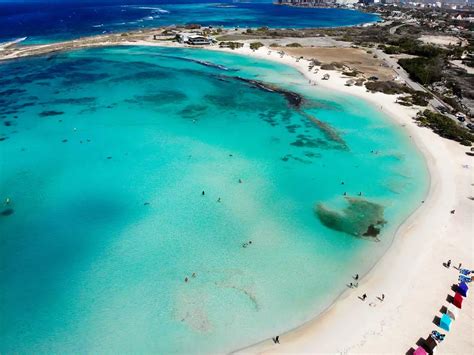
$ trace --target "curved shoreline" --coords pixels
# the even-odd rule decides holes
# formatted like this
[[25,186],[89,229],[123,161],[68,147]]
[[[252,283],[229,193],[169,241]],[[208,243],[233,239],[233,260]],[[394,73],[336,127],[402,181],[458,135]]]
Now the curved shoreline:
[[[472,224],[472,202],[466,198],[473,195],[471,186],[473,175],[470,160],[464,153],[464,149],[457,143],[441,138],[425,128],[418,127],[412,119],[417,110],[395,104],[396,96],[366,92],[364,87],[344,87],[346,79],[339,72],[321,70],[316,74],[307,72],[308,61],[286,56],[282,59],[276,51],[271,50],[271,55],[267,54],[268,48],[262,48],[254,52],[245,47],[236,51],[214,48],[208,49],[252,56],[261,59],[271,60],[294,67],[310,80],[315,81],[322,88],[361,98],[374,106],[379,106],[396,123],[402,125],[424,157],[429,171],[429,183],[425,203],[412,212],[395,230],[391,243],[386,250],[361,280],[355,295],[353,289],[346,289],[323,311],[305,323],[280,335],[281,345],[275,345],[268,339],[235,351],[241,353],[307,353],[329,353],[342,352],[381,353],[389,348],[391,353],[405,353],[411,347],[415,347],[418,338],[427,336],[432,329],[438,329],[432,323],[433,316],[438,315],[452,284],[458,279],[455,270],[442,268],[442,261],[453,259],[453,266],[460,262],[467,267],[473,266]],[[468,298],[464,304],[460,319],[456,320],[454,329],[440,346],[439,352],[469,353],[474,347],[474,340],[469,338],[469,326],[472,334],[473,324],[465,317],[465,313],[472,312],[472,300]],[[370,308],[369,301],[363,302],[357,299],[358,294],[366,293],[372,298],[383,293],[388,297],[384,303],[376,301],[376,307]],[[123,45],[167,46],[162,43],[139,41],[119,43]],[[321,81],[323,74],[331,74],[331,80]],[[468,330],[463,334],[456,330],[461,327]],[[455,215],[448,214],[451,209],[457,210]]]
[[[393,317],[403,306],[403,296],[400,303],[394,306],[386,306],[388,301],[375,303],[380,308],[393,308],[377,315],[377,320],[364,318],[366,311],[372,311],[367,304],[358,299],[357,295],[364,293],[374,296],[374,291],[380,294],[390,288],[397,289],[402,281],[399,274],[411,271],[411,265],[403,267],[405,261],[411,262],[410,257],[397,254],[402,251],[406,253],[408,248],[414,250],[412,245],[424,246],[428,236],[407,238],[417,232],[440,232],[435,223],[441,226],[454,218],[449,213],[450,208],[461,204],[465,207],[469,189],[469,168],[466,174],[453,174],[457,170],[453,165],[453,158],[468,165],[469,159],[459,144],[442,138],[425,128],[418,127],[412,119],[419,109],[405,107],[395,103],[397,96],[366,92],[364,87],[344,86],[346,79],[339,72],[321,70],[316,74],[306,71],[309,61],[303,60],[297,61],[292,57],[281,58],[273,51],[272,55],[265,55],[267,48],[253,52],[245,48],[234,52],[264,59],[269,59],[294,67],[309,80],[316,81],[321,87],[348,95],[359,97],[374,106],[380,106],[390,119],[404,127],[415,145],[424,157],[427,166],[429,179],[424,203],[417,208],[396,228],[391,242],[386,251],[362,278],[355,296],[353,288],[345,290],[323,311],[305,323],[280,335],[280,345],[275,345],[270,339],[233,351],[242,354],[296,352],[326,353],[343,352],[369,352],[380,353],[389,346],[391,353],[406,353],[411,347],[416,348],[416,343],[419,337],[426,337],[432,329],[438,329],[431,322],[438,309],[434,306],[421,315],[420,322],[392,322],[391,336],[394,340],[385,339],[372,342],[367,338],[388,333],[384,329]],[[426,303],[442,305],[452,283],[457,282],[457,276],[450,270],[443,271],[442,262],[455,255],[446,253],[438,256],[439,261],[428,263],[426,272],[441,273],[440,281],[445,287],[437,287],[438,291],[426,302],[425,293],[419,292],[418,297]],[[468,243],[471,247],[455,251],[464,251],[462,260],[452,262],[472,263],[472,244],[468,236],[472,230],[472,225],[467,224],[458,237],[461,243]],[[449,343],[451,349],[446,351],[458,353],[468,352],[474,345],[474,340],[466,341],[461,334],[457,334],[460,340]],[[409,318],[419,309],[420,303],[412,303],[403,316]],[[469,204],[460,218],[463,223],[469,220]],[[454,175],[464,181],[463,189],[454,184]],[[451,200],[451,204],[440,210],[439,200]],[[408,339],[396,342],[405,335],[397,334],[406,332],[407,328],[411,330]],[[424,275],[412,275],[413,282],[417,284]],[[331,74],[331,80],[321,81],[323,74]],[[439,219],[429,214],[434,210],[441,214]],[[404,290],[407,294],[413,293],[413,289],[407,285]],[[468,302],[465,312],[472,310],[472,302]],[[383,280],[385,275],[395,273],[394,277]],[[468,319],[464,319],[464,326],[469,327]],[[445,341],[440,346],[441,350],[449,342]],[[443,162],[443,166],[437,163],[437,158]],[[359,327],[361,319],[366,323]],[[357,306],[359,312],[352,313]],[[386,293],[387,298],[391,297],[391,293]],[[358,325],[357,329],[350,324]],[[433,280],[430,275],[429,284]],[[457,227],[451,222],[451,227]]]
[[[322,88],[351,96],[355,96],[382,110],[392,121],[407,130],[407,134],[424,157],[429,174],[429,183],[425,200],[395,230],[390,246],[360,281],[358,289],[346,289],[323,311],[305,323],[280,335],[280,344],[274,344],[270,338],[231,352],[240,354],[319,353],[383,353],[406,353],[411,348],[415,349],[420,338],[426,338],[433,329],[441,330],[433,323],[433,317],[440,314],[440,307],[447,304],[445,300],[457,278],[457,270],[444,268],[441,264],[451,258],[454,266],[461,261],[467,268],[474,265],[473,243],[470,236],[474,231],[471,215],[472,203],[467,197],[474,195],[470,186],[474,186],[472,168],[462,146],[455,142],[439,137],[429,129],[419,127],[413,119],[420,108],[402,106],[396,103],[397,96],[369,92],[363,87],[343,85],[349,80],[337,71],[319,70],[317,74],[307,71],[309,61],[288,56],[281,57],[277,51],[264,47],[252,52],[248,46],[234,50],[211,47],[207,49],[250,56],[260,59],[275,61],[295,68],[306,78]],[[474,332],[474,326],[465,315],[455,321],[456,325],[466,329],[467,333],[451,332],[439,347],[438,353],[469,353],[474,347],[474,339],[468,335]],[[473,301],[468,298],[464,303],[462,313],[473,312]],[[157,43],[143,41],[123,44],[161,46]],[[363,302],[356,297],[366,292],[370,300]],[[375,298],[384,293],[387,299],[382,303]],[[330,80],[321,81],[325,74],[330,74]],[[449,214],[452,209],[457,210],[455,215]],[[424,291],[418,290],[421,284]]]

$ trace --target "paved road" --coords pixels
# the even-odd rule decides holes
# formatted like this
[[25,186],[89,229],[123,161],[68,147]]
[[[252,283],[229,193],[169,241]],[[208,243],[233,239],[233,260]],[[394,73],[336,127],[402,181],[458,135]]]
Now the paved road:
[[392,35],[395,34],[398,29],[399,28],[403,26],[415,26],[417,25],[415,21],[413,19],[412,22],[407,22],[394,26],[389,29],[389,33]]
[[394,26],[389,29],[389,33],[392,35],[395,34],[396,30],[401,27],[405,25],[406,24],[399,24],[401,25]]
[[385,61],[408,86],[415,90],[422,91],[431,94],[433,96],[429,103],[432,109],[437,112],[442,114],[448,117],[461,126],[466,128],[466,124],[469,122],[460,122],[454,115],[442,111],[437,107],[443,107],[448,110],[451,111],[453,108],[449,105],[443,101],[432,92],[426,88],[422,85],[410,79],[409,75],[402,67],[398,65],[397,59],[393,58],[389,55],[378,49],[370,48],[367,50],[371,50],[378,55],[379,58]]
[[373,49],[373,48],[369,50],[371,50],[377,54],[379,58],[385,61],[408,86],[415,90],[422,91],[430,94],[434,96],[430,102],[430,103],[436,111],[440,111],[436,108],[440,106],[450,110],[453,108],[444,102],[436,96],[430,91],[420,84],[410,79],[409,75],[403,68],[398,65],[397,59],[393,58],[389,55],[378,49]]

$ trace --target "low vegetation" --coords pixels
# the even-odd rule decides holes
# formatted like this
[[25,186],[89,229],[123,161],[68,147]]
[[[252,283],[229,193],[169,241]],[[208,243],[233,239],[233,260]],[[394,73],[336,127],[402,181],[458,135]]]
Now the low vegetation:
[[264,44],[260,42],[254,42],[250,43],[250,49],[254,50],[254,51],[259,49],[260,48],[264,46]]
[[411,79],[425,85],[431,84],[438,81],[442,80],[442,71],[444,64],[442,59],[438,57],[433,58],[409,58],[399,59],[398,63],[409,73]]
[[433,130],[434,132],[442,137],[459,142],[461,144],[466,146],[470,146],[474,141],[474,135],[448,117],[444,115],[428,110],[424,110],[423,112],[418,115],[415,119],[419,124],[421,126],[427,127]]
[[361,73],[356,70],[352,70],[354,71],[344,71],[342,74],[346,76],[353,77],[355,77]]
[[411,106],[413,105],[420,106],[427,107],[432,96],[431,94],[422,91],[418,91],[412,90],[411,94],[401,97],[398,99],[398,103],[407,106]]
[[367,90],[368,90],[372,92],[380,92],[391,95],[401,94],[408,93],[409,89],[406,85],[402,85],[397,83],[393,81],[369,81],[365,83]]
[[341,69],[343,68],[343,64],[335,62],[331,62],[333,63],[329,63],[323,64],[321,65],[321,69],[326,70],[334,70]]
[[386,46],[380,46],[387,54],[398,54],[402,53],[424,57],[431,58],[446,54],[447,51],[439,47],[433,45],[423,44],[422,42],[412,38],[403,37],[396,40],[390,40]]
[[286,47],[301,47],[303,46],[299,43],[298,43],[294,42],[296,43],[291,43],[286,45]]
[[243,47],[243,43],[237,42],[228,41],[226,42],[220,42],[219,45],[220,48],[229,48],[233,50],[236,49]]
[[415,90],[411,88],[404,84],[403,85],[392,81],[367,81],[365,84],[367,90],[374,92],[380,92],[391,95],[399,95],[408,94],[403,96],[398,99],[398,103],[405,106],[410,106],[414,105],[421,106],[427,106],[432,95],[426,92],[420,91]]

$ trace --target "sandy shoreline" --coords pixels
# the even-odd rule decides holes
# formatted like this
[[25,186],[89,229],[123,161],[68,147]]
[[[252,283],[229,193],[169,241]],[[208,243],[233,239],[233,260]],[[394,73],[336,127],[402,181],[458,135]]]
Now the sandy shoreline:
[[[468,198],[474,195],[473,158],[465,155],[466,148],[455,142],[441,138],[428,129],[418,127],[411,118],[418,112],[416,108],[405,107],[395,103],[396,96],[367,92],[364,86],[345,86],[347,79],[339,72],[321,70],[316,74],[307,70],[309,62],[286,55],[282,57],[275,51],[264,47],[254,52],[246,46],[235,51],[213,47],[205,49],[225,51],[278,62],[294,67],[320,88],[355,96],[365,100],[380,109],[405,129],[426,159],[431,181],[428,195],[421,205],[398,229],[391,247],[367,275],[362,278],[357,289],[348,289],[324,312],[309,322],[280,336],[280,345],[275,345],[270,339],[238,351],[245,354],[266,353],[361,353],[381,354],[385,353],[402,354],[415,347],[420,337],[426,338],[432,330],[440,330],[433,322],[433,318],[440,315],[441,306],[448,304],[446,298],[448,294],[454,295],[450,287],[457,282],[457,270],[444,268],[442,264],[450,258],[455,266],[462,262],[464,267],[474,268],[473,225],[473,201]],[[465,300],[464,306],[445,340],[437,349],[437,353],[470,354],[474,353],[474,315],[472,297]],[[123,45],[176,46],[168,42],[135,41],[108,44]],[[357,297],[365,293],[369,297],[364,303]],[[377,297],[385,293],[385,302],[380,302]],[[330,80],[321,80],[324,74],[330,74]],[[454,209],[456,214],[449,213]]]
[[[427,199],[420,206],[398,229],[391,247],[367,275],[363,277],[357,289],[348,289],[324,312],[313,320],[280,336],[280,345],[274,345],[271,339],[238,351],[242,353],[404,353],[415,347],[420,337],[426,338],[432,330],[440,330],[433,322],[434,316],[439,316],[441,307],[448,304],[446,298],[448,294],[454,295],[450,287],[457,282],[457,270],[444,268],[442,263],[451,258],[455,266],[461,261],[465,267],[472,267],[474,258],[471,234],[474,234],[472,215],[472,201],[467,198],[473,195],[473,180],[472,159],[465,154],[466,149],[457,143],[442,138],[425,128],[418,127],[412,119],[418,109],[395,104],[396,96],[367,92],[365,87],[345,86],[347,79],[337,72],[321,70],[316,74],[307,70],[309,62],[286,56],[282,58],[274,51],[268,56],[268,48],[252,52],[248,47],[234,52],[264,59],[270,59],[295,67],[310,80],[315,81],[319,87],[359,97],[378,107],[404,128],[425,157],[428,167],[431,181]],[[474,351],[474,336],[472,299],[468,298],[459,318],[455,323],[451,332],[438,349],[438,353],[468,354]],[[366,293],[368,298],[364,303],[357,297]],[[386,298],[383,303],[377,299],[383,292]],[[322,81],[322,75],[330,74],[330,80]],[[457,210],[454,215],[449,212],[453,209]]]
[[[413,119],[419,108],[401,106],[395,102],[398,96],[367,92],[364,86],[345,86],[347,79],[340,72],[320,70],[316,73],[307,71],[309,61],[286,55],[282,57],[274,50],[264,47],[254,52],[247,46],[237,50],[222,49],[214,47],[210,49],[251,56],[257,58],[276,61],[294,67],[320,88],[355,96],[365,100],[381,110],[406,130],[408,134],[425,158],[430,176],[430,187],[427,197],[417,210],[398,228],[392,244],[385,254],[361,280],[357,289],[348,289],[324,312],[305,324],[280,336],[280,344],[276,345],[269,339],[237,351],[242,354],[283,353],[323,353],[406,354],[411,348],[415,349],[420,338],[427,338],[432,330],[442,331],[433,322],[435,316],[440,316],[441,307],[448,304],[446,297],[455,293],[450,288],[457,283],[458,272],[455,268],[446,269],[442,264],[450,258],[455,266],[462,262],[464,267],[474,268],[474,250],[471,234],[474,235],[473,202],[468,197],[474,196],[474,178],[472,158],[465,154],[466,148],[455,142],[439,137],[429,129],[418,127]],[[474,350],[474,315],[472,298],[466,298],[459,318],[454,323],[452,330],[438,347],[437,353],[452,354],[472,354]],[[160,45],[155,43],[140,41],[127,44],[136,45]],[[369,296],[364,303],[358,297],[365,293]],[[325,74],[330,74],[330,80],[321,80]],[[386,295],[383,303],[378,298],[382,293]],[[455,215],[449,212],[454,209]]]

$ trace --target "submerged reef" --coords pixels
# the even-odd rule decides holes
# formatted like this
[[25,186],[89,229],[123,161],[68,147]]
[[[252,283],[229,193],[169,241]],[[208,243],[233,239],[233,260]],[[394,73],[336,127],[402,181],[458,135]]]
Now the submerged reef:
[[322,224],[331,229],[361,238],[367,237],[376,240],[386,222],[384,219],[384,206],[361,198],[355,198],[347,197],[348,206],[341,211],[335,211],[328,208],[321,203],[317,204],[315,208],[315,212]]
[[178,56],[168,55],[159,54],[155,54],[155,56],[166,58],[174,59],[184,61],[195,63],[204,66],[225,71],[231,71],[235,72],[240,70],[239,69],[231,68],[229,68],[223,65],[213,63],[208,61],[191,58]]
[[45,117],[54,116],[65,114],[64,113],[63,111],[59,111],[49,110],[47,111],[43,111],[39,113],[40,118],[41,117]]
[[350,150],[346,143],[335,129],[328,124],[305,112],[301,113],[309,120],[315,124],[318,128],[324,135],[327,140],[333,142],[333,148],[343,150]]
[[287,101],[290,106],[299,109],[303,103],[303,98],[300,94],[266,83],[257,80],[242,78],[244,77],[230,77],[246,83],[253,87],[269,92],[277,93],[283,96]]
[[[329,148],[341,150],[349,150],[348,146],[346,143],[336,130],[328,124],[307,113],[302,110],[302,105],[306,103],[302,95],[276,86],[272,84],[265,83],[257,80],[243,78],[238,76],[236,77],[225,77],[236,79],[261,90],[278,94],[283,96],[287,101],[289,106],[295,109],[308,119],[308,121],[318,128],[329,142],[331,143]],[[304,142],[301,138],[292,145],[299,146],[305,146],[309,145],[314,147],[328,145],[323,140],[319,140],[319,142]],[[291,134],[296,132],[297,125],[288,125],[287,128]],[[273,126],[277,125],[275,121],[268,117],[264,118]]]

